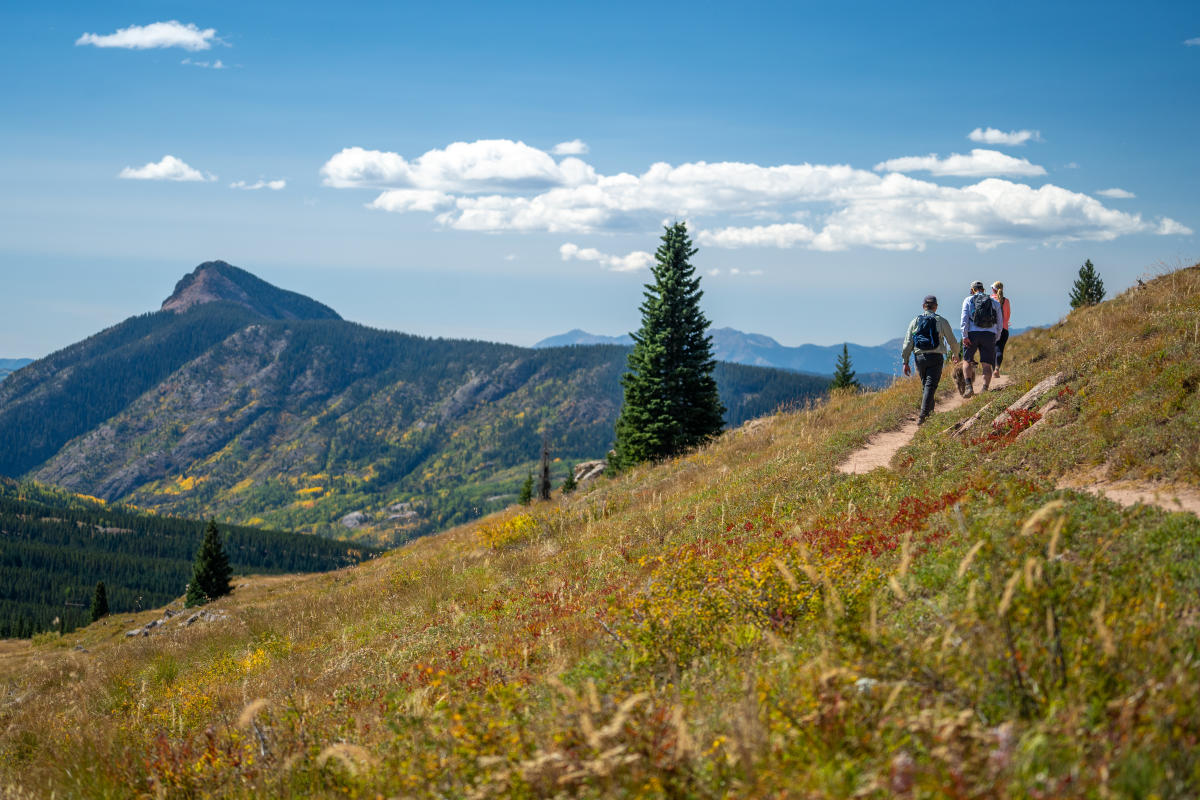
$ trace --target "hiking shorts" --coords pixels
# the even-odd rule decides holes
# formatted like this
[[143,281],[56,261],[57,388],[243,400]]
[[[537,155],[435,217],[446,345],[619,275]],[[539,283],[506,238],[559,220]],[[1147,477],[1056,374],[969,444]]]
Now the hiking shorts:
[[976,351],[979,353],[980,363],[995,366],[996,358],[996,338],[994,333],[990,331],[972,331],[967,335],[971,343],[964,346],[963,359],[967,362],[973,362]]

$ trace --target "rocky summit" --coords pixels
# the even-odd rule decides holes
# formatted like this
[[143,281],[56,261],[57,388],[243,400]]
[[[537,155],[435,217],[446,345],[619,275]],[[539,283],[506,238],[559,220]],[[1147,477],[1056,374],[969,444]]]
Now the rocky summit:
[[333,309],[306,296],[276,287],[245,270],[218,260],[203,263],[177,283],[173,293],[162,304],[161,311],[182,312],[199,305],[215,302],[233,302],[269,319],[292,320],[342,319]]

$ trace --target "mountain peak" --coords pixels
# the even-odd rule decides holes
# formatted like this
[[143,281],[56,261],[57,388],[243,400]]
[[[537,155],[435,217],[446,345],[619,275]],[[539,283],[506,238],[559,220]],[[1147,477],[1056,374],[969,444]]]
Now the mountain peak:
[[222,301],[236,303],[270,319],[342,319],[334,310],[306,296],[279,288],[236,266],[218,260],[204,262],[178,282],[171,296],[163,302],[161,310],[179,313],[205,303]]

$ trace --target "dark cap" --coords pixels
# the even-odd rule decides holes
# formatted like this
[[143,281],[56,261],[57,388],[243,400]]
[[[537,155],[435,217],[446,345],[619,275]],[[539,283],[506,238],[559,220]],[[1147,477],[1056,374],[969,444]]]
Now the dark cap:
[[975,290],[984,291],[984,285],[982,281],[977,280],[971,284],[971,289]]
[[937,305],[937,300],[936,296],[932,295],[926,295],[922,304],[926,306]]

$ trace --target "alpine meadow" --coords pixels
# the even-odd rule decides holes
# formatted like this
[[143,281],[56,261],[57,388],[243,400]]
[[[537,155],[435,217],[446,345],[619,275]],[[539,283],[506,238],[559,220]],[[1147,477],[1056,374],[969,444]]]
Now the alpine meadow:
[[5,117],[0,144],[0,800],[1115,800],[1200,798],[1200,197],[1187,177],[1199,173],[1200,21],[1196,0],[979,4],[630,2],[462,4],[261,2],[51,4],[17,0],[0,8]]

